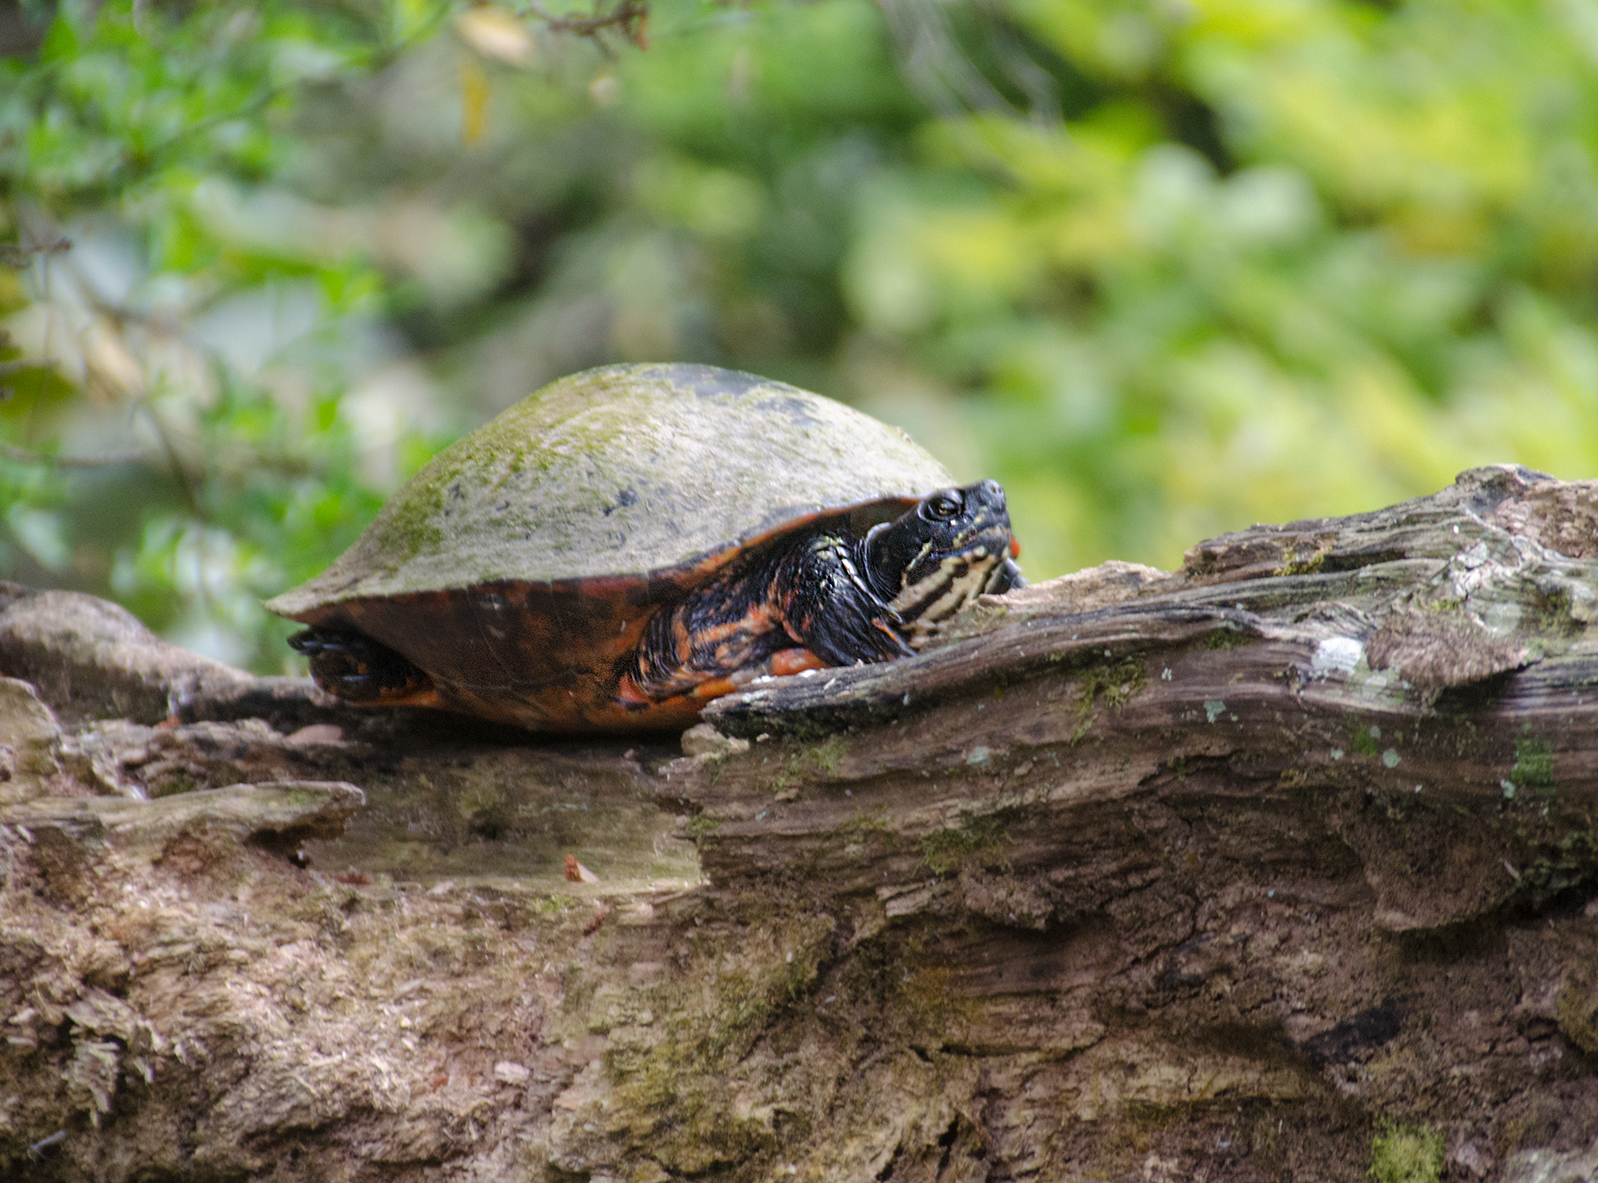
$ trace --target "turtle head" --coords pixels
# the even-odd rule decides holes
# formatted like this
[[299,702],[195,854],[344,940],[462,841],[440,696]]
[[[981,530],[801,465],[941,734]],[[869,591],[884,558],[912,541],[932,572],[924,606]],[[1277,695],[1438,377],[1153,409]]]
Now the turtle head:
[[935,490],[897,520],[875,526],[862,543],[864,572],[873,590],[899,617],[895,628],[916,648],[939,624],[984,592],[1002,592],[1025,584],[1011,557],[1014,549],[1004,490],[996,481],[986,480],[972,485]]

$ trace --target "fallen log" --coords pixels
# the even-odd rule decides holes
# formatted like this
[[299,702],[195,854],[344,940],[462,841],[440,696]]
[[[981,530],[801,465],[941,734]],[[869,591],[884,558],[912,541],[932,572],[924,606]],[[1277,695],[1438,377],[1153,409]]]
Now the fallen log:
[[11,588],[1,598],[0,724],[0,1169],[36,1179],[507,1177],[554,1180],[1469,1179],[1530,1183],[1598,1172],[1598,486],[1490,467],[1435,495],[1365,515],[1256,528],[1198,544],[1175,573],[1113,563],[984,603],[917,659],[766,681],[717,702],[687,736],[551,742],[438,715],[341,709],[299,682],[214,669],[117,621],[116,650],[82,644],[83,618],[110,619],[97,600]]

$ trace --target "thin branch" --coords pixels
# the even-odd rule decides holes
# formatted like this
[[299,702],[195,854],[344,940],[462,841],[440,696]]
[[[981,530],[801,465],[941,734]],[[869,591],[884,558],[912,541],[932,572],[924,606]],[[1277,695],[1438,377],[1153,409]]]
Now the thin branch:
[[557,16],[549,12],[536,0],[529,0],[525,8],[552,30],[589,38],[607,52],[611,51],[600,35],[607,31],[617,32],[640,49],[647,49],[647,22],[649,11],[646,0],[621,0],[608,13],[601,10],[602,0],[595,0],[594,15],[589,17]]
[[15,269],[21,269],[29,266],[36,257],[46,257],[72,250],[72,242],[63,236],[59,236],[50,241],[36,241],[0,244],[0,266]]
[[36,452],[13,444],[0,442],[0,456],[17,464],[44,465],[62,468],[79,468],[88,469],[142,463],[148,460],[147,454],[141,451],[110,453],[98,456],[62,456]]

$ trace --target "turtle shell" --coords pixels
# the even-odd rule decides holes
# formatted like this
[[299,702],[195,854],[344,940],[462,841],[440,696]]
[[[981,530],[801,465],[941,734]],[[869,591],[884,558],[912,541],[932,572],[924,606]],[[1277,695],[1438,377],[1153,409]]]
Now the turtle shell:
[[953,483],[949,473],[902,432],[822,396],[749,374],[696,365],[642,365],[592,369],[549,384],[439,454],[395,494],[353,546],[320,575],[265,605],[276,614],[323,628],[354,629],[400,652],[430,675],[442,706],[535,728],[674,726],[691,721],[704,703],[670,700],[641,714],[614,705],[615,668],[636,646],[647,620],[663,605],[676,603],[729,562],[798,528],[847,514],[861,524],[894,518],[927,491]]

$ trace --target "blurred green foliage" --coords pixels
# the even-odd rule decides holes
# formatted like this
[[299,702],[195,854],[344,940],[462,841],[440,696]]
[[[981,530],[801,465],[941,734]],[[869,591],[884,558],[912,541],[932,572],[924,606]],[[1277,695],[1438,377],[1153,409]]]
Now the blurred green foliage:
[[[1568,478],[1592,477],[1598,456],[1598,4],[1590,0],[1157,0],[890,0],[734,5],[656,0],[644,27],[633,10],[469,7],[432,0],[183,4],[0,4],[0,346],[0,575],[114,595],[177,640],[263,670],[284,669],[283,626],[264,617],[258,599],[313,574],[347,545],[391,489],[443,443],[557,374],[612,360],[692,359],[760,371],[841,397],[907,428],[962,476],[1003,479],[1034,578],[1117,556],[1171,566],[1200,537],[1253,522],[1356,511],[1436,489],[1471,464],[1517,460]],[[570,17],[622,17],[590,38],[571,32]]]

